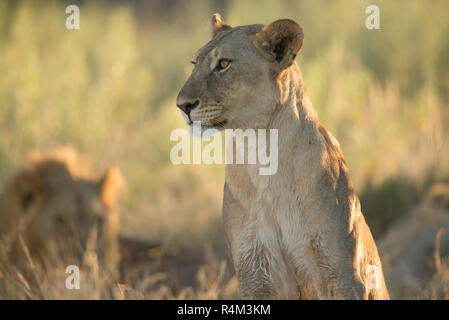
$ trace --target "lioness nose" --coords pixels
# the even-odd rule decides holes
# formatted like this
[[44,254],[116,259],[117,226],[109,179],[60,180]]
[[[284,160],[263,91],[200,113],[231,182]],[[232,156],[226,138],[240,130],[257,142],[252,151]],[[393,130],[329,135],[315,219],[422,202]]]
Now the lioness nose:
[[199,100],[197,100],[193,103],[189,102],[181,104],[178,104],[177,107],[181,109],[185,114],[189,116],[191,111],[196,108],[199,104]]

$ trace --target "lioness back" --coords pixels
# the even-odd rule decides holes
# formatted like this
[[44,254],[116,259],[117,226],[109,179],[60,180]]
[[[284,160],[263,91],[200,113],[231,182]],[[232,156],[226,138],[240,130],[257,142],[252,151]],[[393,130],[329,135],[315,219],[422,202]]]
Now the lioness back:
[[428,191],[419,204],[412,208],[411,212],[391,225],[379,241],[379,246],[385,267],[386,277],[390,284],[393,297],[400,297],[413,298],[425,296],[440,299],[445,299],[444,285],[448,281],[438,277],[444,276],[449,254],[449,235],[447,231],[449,227],[449,184],[435,183]]

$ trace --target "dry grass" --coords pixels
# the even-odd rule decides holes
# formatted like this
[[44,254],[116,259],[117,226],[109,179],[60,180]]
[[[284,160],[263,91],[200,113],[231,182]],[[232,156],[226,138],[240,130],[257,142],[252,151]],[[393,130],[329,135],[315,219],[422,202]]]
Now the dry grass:
[[[25,252],[26,260],[19,263],[11,263],[8,257],[8,246],[0,242],[0,299],[168,299],[233,299],[238,298],[236,277],[232,275],[228,267],[228,261],[215,256],[210,248],[205,249],[205,260],[197,258],[198,252],[190,252],[193,256],[193,266],[196,275],[194,281],[190,286],[185,284],[186,279],[176,280],[176,271],[183,268],[183,258],[169,253],[167,249],[159,248],[145,248],[152,251],[152,256],[147,259],[136,261],[130,261],[121,268],[119,277],[113,277],[103,271],[94,247],[88,245],[81,260],[75,256],[55,254],[56,250],[52,251],[44,260],[33,258],[20,235],[20,244]],[[80,289],[67,289],[66,280],[69,275],[65,272],[68,265],[78,265],[80,270]],[[167,269],[167,263],[162,261],[168,257],[172,259],[168,262],[172,264],[170,271],[159,271],[163,262],[163,269]]]

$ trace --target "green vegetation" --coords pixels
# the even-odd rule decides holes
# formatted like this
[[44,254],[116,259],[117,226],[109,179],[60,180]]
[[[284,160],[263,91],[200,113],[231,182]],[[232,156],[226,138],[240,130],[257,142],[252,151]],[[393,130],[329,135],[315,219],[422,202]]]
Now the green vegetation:
[[133,6],[84,1],[81,7],[81,30],[65,29],[65,3],[50,1],[44,5],[31,1],[0,1],[0,190],[23,163],[27,152],[34,149],[45,149],[61,145],[72,145],[88,156],[96,169],[115,163],[121,167],[127,180],[127,191],[122,202],[122,232],[159,242],[195,245],[206,240],[218,245],[224,243],[220,223],[221,192],[224,179],[222,166],[173,166],[169,160],[171,130],[185,125],[175,106],[175,97],[190,71],[189,62],[197,49],[209,40],[208,24],[211,14],[219,10],[230,25],[270,22],[281,17],[291,17],[303,26],[306,35],[304,47],[297,60],[302,70],[307,89],[323,123],[342,144],[357,191],[361,194],[362,207],[376,235],[380,234],[390,222],[406,212],[410,202],[416,202],[430,180],[440,180],[448,176],[449,64],[449,21],[446,16],[449,9],[448,1],[379,1],[381,30],[365,29],[365,7],[373,1],[261,1],[257,2],[229,0],[217,8],[213,2],[194,1],[184,2],[150,22],[133,12]]

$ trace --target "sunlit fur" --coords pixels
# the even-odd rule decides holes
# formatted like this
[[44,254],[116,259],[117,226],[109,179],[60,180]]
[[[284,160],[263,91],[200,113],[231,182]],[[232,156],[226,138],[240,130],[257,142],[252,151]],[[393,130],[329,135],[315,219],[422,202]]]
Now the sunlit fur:
[[[316,113],[305,91],[300,71],[294,59],[302,46],[304,38],[301,27],[292,20],[282,19],[267,26],[253,25],[230,28],[212,28],[214,38],[199,50],[195,57],[195,68],[176,99],[178,104],[199,100],[201,104],[191,112],[191,118],[212,126],[218,122],[225,123],[217,128],[266,129],[277,129],[279,137],[279,161],[277,174],[270,176],[259,176],[259,165],[227,165],[223,205],[223,218],[231,255],[239,282],[240,295],[244,298],[329,299],[388,299],[381,263],[373,238],[362,214],[360,204],[348,174],[348,169],[338,142],[320,123]],[[233,64],[224,72],[214,72],[214,67],[220,59],[229,59]]]

